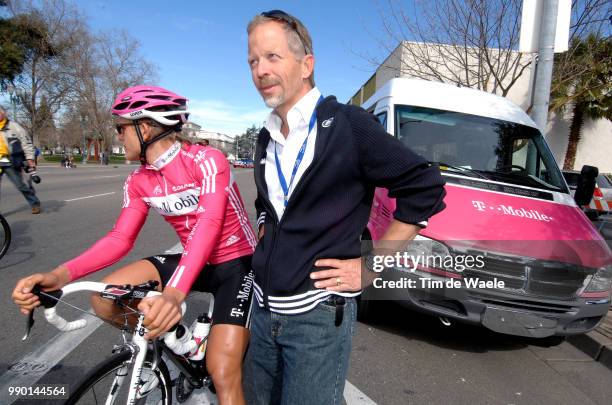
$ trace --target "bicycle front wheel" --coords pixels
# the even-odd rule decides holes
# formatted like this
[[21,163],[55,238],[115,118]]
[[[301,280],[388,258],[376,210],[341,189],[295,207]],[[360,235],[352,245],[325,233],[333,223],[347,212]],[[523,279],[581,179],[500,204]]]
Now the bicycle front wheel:
[[5,255],[10,245],[11,239],[11,230],[9,225],[4,216],[0,215],[0,259]]
[[[81,404],[85,405],[110,403],[119,404],[127,403],[131,375],[133,368],[131,351],[123,351],[112,356],[94,368],[78,385],[71,394],[66,404]],[[160,359],[156,370],[152,370],[150,361],[145,361],[141,377],[142,397],[138,398],[135,403],[140,405],[153,404],[170,405],[172,401],[172,385],[168,369],[164,361]]]

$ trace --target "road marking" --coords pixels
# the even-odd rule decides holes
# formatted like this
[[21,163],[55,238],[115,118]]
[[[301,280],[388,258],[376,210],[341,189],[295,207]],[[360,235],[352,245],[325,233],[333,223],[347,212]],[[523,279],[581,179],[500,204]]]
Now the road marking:
[[87,324],[84,328],[65,333],[60,332],[45,343],[10,366],[6,372],[0,376],[0,403],[10,405],[19,398],[8,396],[8,388],[17,386],[24,387],[31,387],[102,324],[101,320],[97,318],[89,317]]
[[[347,405],[377,405],[374,401],[347,380],[346,379],[344,391],[344,398]],[[214,405],[218,403],[217,397],[208,389],[197,389],[184,404],[189,405]],[[173,380],[178,377],[179,372],[172,362],[166,362],[170,373],[171,379]]]
[[101,196],[112,195],[110,194],[114,194],[117,192],[108,192],[110,193],[105,193],[101,194],[93,195],[82,197],[72,199],[64,200],[66,202],[76,201],[79,200],[93,198]]
[[347,380],[346,381],[344,392],[344,398],[347,404],[354,405],[376,405],[376,403],[370,398]]

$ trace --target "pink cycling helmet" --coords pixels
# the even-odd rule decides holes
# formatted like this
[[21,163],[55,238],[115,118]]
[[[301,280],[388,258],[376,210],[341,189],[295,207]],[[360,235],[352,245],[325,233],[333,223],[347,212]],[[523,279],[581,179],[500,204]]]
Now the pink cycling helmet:
[[163,125],[169,126],[173,126],[187,121],[189,114],[186,109],[187,99],[168,90],[161,87],[142,85],[138,85],[123,90],[117,97],[112,106],[111,112],[115,115],[130,120],[136,120],[148,117]]

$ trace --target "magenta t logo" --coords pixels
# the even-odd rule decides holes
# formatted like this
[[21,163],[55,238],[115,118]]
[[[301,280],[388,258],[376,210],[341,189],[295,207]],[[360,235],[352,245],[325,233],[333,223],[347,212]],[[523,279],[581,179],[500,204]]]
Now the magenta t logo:
[[485,211],[485,204],[483,202],[479,201],[472,201],[473,206],[479,211]]

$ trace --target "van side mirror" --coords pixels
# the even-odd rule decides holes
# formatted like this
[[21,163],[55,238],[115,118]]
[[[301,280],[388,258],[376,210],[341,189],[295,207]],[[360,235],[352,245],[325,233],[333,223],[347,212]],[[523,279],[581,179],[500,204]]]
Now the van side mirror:
[[596,182],[595,180],[599,173],[597,167],[592,166],[584,165],[578,178],[576,191],[574,197],[576,204],[580,206],[588,205],[592,199],[595,187]]

